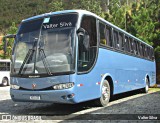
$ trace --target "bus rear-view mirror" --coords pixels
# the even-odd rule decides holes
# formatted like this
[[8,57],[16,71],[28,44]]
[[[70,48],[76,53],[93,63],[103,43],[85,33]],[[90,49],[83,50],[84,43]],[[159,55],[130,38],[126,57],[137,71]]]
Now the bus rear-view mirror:
[[15,38],[17,36],[14,34],[7,34],[4,38],[3,42],[4,40],[4,47],[3,48],[5,54],[7,51],[7,49],[8,41],[5,39],[10,38]]
[[79,43],[83,43],[83,47],[84,46],[86,50],[88,50],[90,46],[89,43],[89,36],[87,31],[84,30],[86,29],[80,28],[77,30],[77,32]]
[[8,34],[4,37],[7,38],[15,38],[17,36],[14,34]]

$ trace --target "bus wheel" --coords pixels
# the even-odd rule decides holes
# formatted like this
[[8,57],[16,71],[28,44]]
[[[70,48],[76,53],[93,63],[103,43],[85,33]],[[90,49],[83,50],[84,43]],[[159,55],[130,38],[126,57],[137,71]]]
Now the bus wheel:
[[101,91],[101,95],[100,99],[97,99],[95,103],[97,104],[95,105],[101,106],[105,106],[103,107],[107,106],[108,102],[109,104],[110,96],[110,86],[108,81],[106,80],[104,80],[102,86]]
[[5,76],[2,81],[2,85],[5,86],[9,85],[8,80]]
[[149,81],[146,77],[146,81],[145,88],[143,90],[144,93],[148,93],[149,87]]

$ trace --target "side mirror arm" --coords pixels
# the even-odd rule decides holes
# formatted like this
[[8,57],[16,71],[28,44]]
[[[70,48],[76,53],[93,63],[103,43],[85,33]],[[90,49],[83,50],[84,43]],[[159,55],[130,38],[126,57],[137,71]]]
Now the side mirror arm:
[[17,36],[14,34],[9,34],[3,37],[5,38],[3,40],[4,44],[4,48],[3,46],[4,54],[4,58],[6,55],[8,42],[6,39],[9,38],[15,38]]

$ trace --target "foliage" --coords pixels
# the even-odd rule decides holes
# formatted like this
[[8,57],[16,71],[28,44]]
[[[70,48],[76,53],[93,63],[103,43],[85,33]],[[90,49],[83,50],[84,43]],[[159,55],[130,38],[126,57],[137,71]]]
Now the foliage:
[[[119,27],[123,29],[137,37],[150,44],[155,48],[155,53],[160,52],[160,1],[158,0],[96,0],[44,0],[29,1],[27,0],[0,0],[0,14],[1,18],[0,21],[0,32],[4,34],[7,33],[11,33],[9,27],[14,27],[12,22],[14,22],[15,27],[18,27],[19,24],[22,19],[32,16],[48,12],[55,11],[70,9],[84,9],[93,12],[109,21]],[[11,48],[8,47],[10,51]],[[11,46],[12,42],[11,44],[8,44]]]
[[6,33],[8,28],[11,26],[12,22],[15,22],[18,26],[22,19],[24,19],[35,15],[56,11],[71,9],[85,9],[89,11],[93,12],[99,15],[100,15],[103,13],[100,4],[101,6],[101,1],[89,0],[50,0],[36,0],[32,1],[24,0],[0,0],[0,15],[1,19],[0,20],[0,32]]
[[[12,50],[13,42],[14,44],[14,39],[13,39],[9,38],[11,39],[6,39],[7,43],[7,50],[6,54],[1,54],[0,57],[3,58],[10,58]],[[14,22],[13,21],[12,25],[8,30],[7,34],[16,34],[17,30],[17,28]],[[0,45],[0,50],[3,50],[5,44],[4,41],[4,37],[3,40],[1,47]]]

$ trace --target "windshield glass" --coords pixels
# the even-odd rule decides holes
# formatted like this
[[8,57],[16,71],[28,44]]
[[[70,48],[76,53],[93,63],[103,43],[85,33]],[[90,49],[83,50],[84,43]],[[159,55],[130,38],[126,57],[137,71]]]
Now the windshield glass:
[[74,51],[75,28],[77,20],[77,14],[66,14],[62,15],[56,15],[49,17],[41,18],[41,19],[24,22],[22,23],[18,33],[16,37],[15,45],[13,49],[13,64],[11,73],[14,74],[18,74],[22,75],[29,74],[46,74],[51,75],[55,73],[69,72],[74,70],[74,54],[73,49]]

